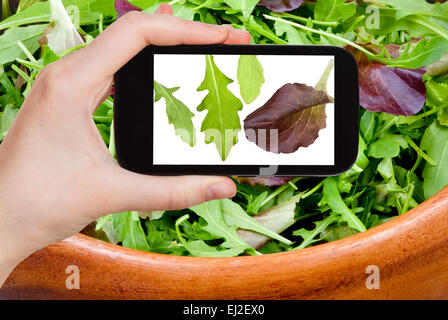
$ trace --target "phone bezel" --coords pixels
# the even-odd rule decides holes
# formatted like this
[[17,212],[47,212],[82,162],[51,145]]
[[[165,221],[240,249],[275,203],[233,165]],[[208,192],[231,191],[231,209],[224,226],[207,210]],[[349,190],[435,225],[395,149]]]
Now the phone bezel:
[[358,150],[359,128],[359,100],[358,69],[354,57],[345,49],[334,46],[269,45],[183,45],[179,46],[148,46],[132,59],[115,74],[114,81],[114,136],[116,155],[118,162],[123,168],[139,173],[155,175],[185,175],[189,174],[218,175],[260,176],[260,165],[254,165],[180,165],[153,165],[153,114],[154,94],[153,90],[154,70],[153,63],[155,54],[203,54],[260,55],[333,55],[335,62],[334,70],[335,80],[335,132],[334,165],[279,165],[275,176],[329,176],[339,174],[350,169],[356,160]]

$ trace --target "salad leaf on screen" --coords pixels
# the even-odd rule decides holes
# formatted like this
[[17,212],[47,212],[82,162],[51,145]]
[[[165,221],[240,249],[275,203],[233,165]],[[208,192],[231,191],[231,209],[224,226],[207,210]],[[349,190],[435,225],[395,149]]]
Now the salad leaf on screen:
[[208,93],[197,108],[198,111],[208,110],[207,114],[202,122],[201,131],[205,133],[205,142],[208,144],[213,142],[216,146],[220,156],[223,161],[227,158],[233,145],[238,142],[237,133],[241,129],[240,120],[238,115],[238,111],[242,110],[243,106],[241,102],[227,87],[233,80],[227,77],[217,66],[212,55],[206,55],[206,65],[205,76],[203,81],[197,90],[202,91],[207,90]]

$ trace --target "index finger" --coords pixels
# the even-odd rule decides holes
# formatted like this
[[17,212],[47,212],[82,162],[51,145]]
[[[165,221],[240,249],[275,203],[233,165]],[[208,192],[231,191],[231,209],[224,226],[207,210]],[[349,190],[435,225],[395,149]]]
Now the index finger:
[[239,30],[235,32],[230,31],[228,27],[212,25],[199,22],[181,19],[171,15],[159,14],[149,14],[133,11],[123,16],[111,25],[86,47],[67,57],[77,66],[76,70],[86,79],[101,81],[108,79],[133,57],[145,47],[151,44],[158,45],[203,44],[211,44],[226,43],[228,39],[235,43],[249,43],[250,35],[245,31]]

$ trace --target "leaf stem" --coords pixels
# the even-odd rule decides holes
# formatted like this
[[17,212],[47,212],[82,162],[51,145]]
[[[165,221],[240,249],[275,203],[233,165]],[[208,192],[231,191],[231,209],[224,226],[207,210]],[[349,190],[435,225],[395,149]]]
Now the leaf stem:
[[423,113],[416,115],[405,117],[407,116],[400,116],[398,122],[398,124],[405,124],[409,125],[414,123],[417,121],[430,115],[436,113],[445,108],[448,107],[448,103],[444,103],[444,104],[438,107],[432,109],[424,113]]
[[62,57],[77,50],[86,46],[86,43],[84,43],[79,45],[78,45],[68,49],[60,53],[59,56]]
[[40,70],[44,67],[42,65],[37,62],[36,63],[25,60],[20,58],[16,58],[16,61],[21,64],[29,68],[29,69],[33,68],[34,69]]
[[[203,8],[204,7],[210,4],[211,3],[215,2],[215,0],[207,0],[209,1],[205,1],[203,4],[199,5],[192,10],[195,10],[196,11]],[[176,1],[171,1],[174,2]]]
[[387,123],[386,124],[384,127],[382,127],[380,131],[375,134],[372,140],[373,140],[378,137],[381,136],[382,133],[386,131],[391,127],[397,123],[399,119],[395,117]]
[[346,33],[347,32],[352,32],[354,30],[358,23],[365,19],[365,15],[360,15],[362,16],[357,17],[347,29]]
[[301,198],[303,199],[311,195],[317,191],[323,186],[324,180],[321,181],[321,182],[312,189],[303,194]]
[[186,214],[182,216],[175,221],[175,229],[178,237],[182,244],[185,246],[186,241],[183,237],[180,231],[179,226],[184,222],[189,219],[189,215],[187,214]]
[[110,127],[109,144],[108,149],[112,156],[115,158],[115,150],[114,127],[114,123],[112,120]]
[[103,31],[103,14],[100,14],[98,25],[98,28],[100,35]]
[[17,44],[25,54],[31,62],[37,62],[37,61],[31,53],[26,47],[20,40],[19,40],[16,41]]
[[259,207],[261,208],[274,198],[279,194],[289,187],[290,187],[290,185],[295,183],[301,179],[303,178],[301,177],[297,177],[286,183],[284,184],[271,193],[260,205]]
[[408,192],[405,200],[401,211],[400,214],[401,215],[407,212],[409,207],[410,201],[412,198],[414,191],[415,187],[414,183],[412,183],[409,188],[409,190]]
[[417,146],[413,140],[408,136],[404,136],[405,139],[408,143],[417,153],[418,154],[430,164],[434,166],[436,166],[438,163],[431,158]]
[[11,67],[14,71],[16,71],[18,75],[19,75],[28,83],[30,81],[30,77],[22,70],[16,65],[14,64],[12,64]]
[[278,13],[272,12],[271,15],[273,16],[283,18],[281,17],[289,18],[305,23],[309,22],[307,21],[312,21],[313,23],[314,24],[319,25],[336,27],[340,23],[336,22],[330,22],[315,20],[308,18],[303,17],[294,15],[289,13]]
[[103,100],[103,104],[104,104],[110,108],[111,110],[113,107],[113,101],[111,97],[109,96],[104,102]]
[[423,26],[448,40],[448,31],[436,24],[434,24],[429,20],[425,17],[421,17],[418,16],[417,15],[415,19],[412,19],[412,21]]
[[293,249],[293,250],[302,249],[308,246],[317,235],[323,231],[332,223],[337,219],[337,215],[333,212],[331,215],[324,220],[322,220],[323,223],[319,225],[316,229],[313,230],[311,236],[307,237],[300,245]]
[[411,182],[411,176],[415,171],[418,167],[421,161],[422,157],[420,153],[418,153],[417,156],[417,158],[413,166],[409,172],[408,170],[407,177],[407,183],[410,184]]
[[11,12],[9,4],[9,0],[2,0],[1,7],[1,13],[2,13],[0,18],[3,20],[10,16],[11,14]]
[[315,33],[326,36],[327,37],[335,39],[353,47],[366,54],[369,58],[383,62],[388,60],[387,59],[381,58],[353,42],[337,35],[327,32],[321,30],[315,29],[305,26],[280,18],[264,14],[263,16],[267,19],[270,20],[279,21],[310,32]]

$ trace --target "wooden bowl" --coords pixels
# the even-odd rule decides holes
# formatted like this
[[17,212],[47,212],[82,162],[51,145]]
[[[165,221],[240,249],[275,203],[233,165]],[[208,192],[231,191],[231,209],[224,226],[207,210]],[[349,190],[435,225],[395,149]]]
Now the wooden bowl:
[[[181,257],[150,253],[125,248],[79,234],[37,252],[21,263],[10,276],[0,292],[0,299],[250,299],[425,299],[448,298],[448,186],[441,192],[409,212],[369,231],[338,241],[292,252],[257,256],[229,258],[207,258]],[[67,267],[72,265],[79,267],[80,289],[67,289],[66,280],[72,273],[66,274]],[[379,270],[379,289],[367,288],[366,282],[371,283],[372,274],[366,272],[367,266],[377,266]]]

